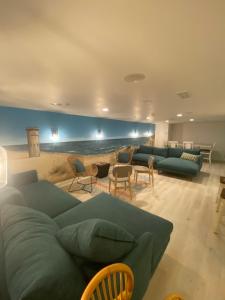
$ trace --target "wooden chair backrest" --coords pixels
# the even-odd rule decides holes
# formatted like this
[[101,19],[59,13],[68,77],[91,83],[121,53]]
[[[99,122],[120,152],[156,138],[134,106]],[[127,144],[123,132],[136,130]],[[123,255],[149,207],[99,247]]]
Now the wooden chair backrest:
[[132,270],[125,264],[121,263],[117,263],[108,266],[99,271],[92,279],[87,286],[80,300],[129,300],[131,299],[134,286],[134,278]]
[[183,148],[186,149],[193,149],[193,145],[194,145],[193,141],[184,141],[183,144]]
[[117,178],[126,178],[131,176],[132,172],[132,166],[130,165],[118,165],[114,167],[112,171],[113,172],[113,176]]
[[168,141],[168,147],[173,148],[174,148],[178,147],[178,141]]

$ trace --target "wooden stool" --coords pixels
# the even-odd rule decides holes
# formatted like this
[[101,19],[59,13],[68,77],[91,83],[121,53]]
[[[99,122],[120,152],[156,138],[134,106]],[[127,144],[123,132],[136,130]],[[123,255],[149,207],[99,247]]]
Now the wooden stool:
[[220,195],[220,210],[217,223],[216,228],[214,232],[215,233],[217,234],[219,231],[219,227],[222,220],[223,214],[224,216],[225,204],[225,189],[224,187]]
[[220,208],[221,200],[221,193],[223,189],[224,187],[225,189],[225,177],[221,176],[220,177],[220,184],[217,197],[216,204],[217,202],[217,207],[216,211],[218,212]]

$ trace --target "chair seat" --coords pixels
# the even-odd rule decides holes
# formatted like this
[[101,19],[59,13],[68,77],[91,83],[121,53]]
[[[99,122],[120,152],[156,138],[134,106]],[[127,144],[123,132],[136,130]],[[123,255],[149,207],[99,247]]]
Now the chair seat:
[[149,172],[149,168],[144,166],[134,166],[134,167],[135,172],[139,172],[142,173],[140,172],[146,173],[144,172]]
[[[127,181],[130,179],[128,177],[124,177],[122,178],[117,178],[117,182],[122,182]],[[111,174],[110,173],[109,178],[111,181],[116,181],[116,178]]]

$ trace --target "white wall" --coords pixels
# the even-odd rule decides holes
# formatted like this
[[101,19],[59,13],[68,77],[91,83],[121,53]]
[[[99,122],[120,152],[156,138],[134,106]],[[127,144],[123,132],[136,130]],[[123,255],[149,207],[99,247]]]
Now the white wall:
[[164,147],[167,142],[168,142],[168,138],[169,128],[168,124],[164,122],[159,122],[161,123],[156,123],[155,132],[155,146],[160,147]]
[[169,132],[169,140],[176,140],[180,142],[186,141],[194,141],[194,143],[201,144],[201,143],[206,144],[211,144],[216,143],[215,150],[213,154],[213,159],[220,161],[225,161],[225,120],[220,122],[197,122],[189,123],[171,124]]

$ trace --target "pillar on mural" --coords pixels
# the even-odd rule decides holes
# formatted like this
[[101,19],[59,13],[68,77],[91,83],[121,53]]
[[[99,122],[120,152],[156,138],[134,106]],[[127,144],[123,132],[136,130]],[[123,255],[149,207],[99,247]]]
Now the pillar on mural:
[[27,128],[26,131],[27,131],[28,149],[29,153],[29,157],[39,157],[40,155],[40,151],[39,134],[39,129],[37,128]]
[[160,123],[156,123],[155,132],[155,146],[158,147],[165,147],[167,145],[168,141],[169,129],[169,125],[167,123],[163,122],[158,122]]

